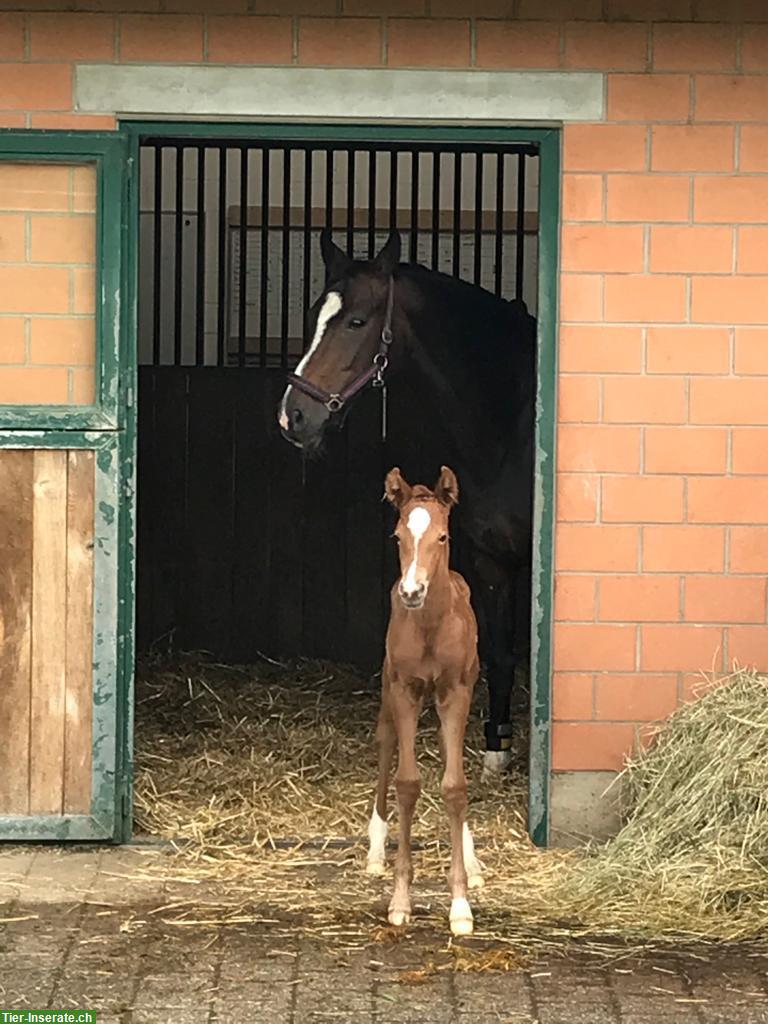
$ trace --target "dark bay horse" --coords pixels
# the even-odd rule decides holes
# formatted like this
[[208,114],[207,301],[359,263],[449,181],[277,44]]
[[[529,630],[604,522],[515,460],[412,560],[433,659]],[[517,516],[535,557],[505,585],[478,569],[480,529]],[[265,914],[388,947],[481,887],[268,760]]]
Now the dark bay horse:
[[[481,654],[485,660],[489,687],[489,714],[486,726],[486,767],[505,765],[512,731],[510,705],[516,666],[527,666],[530,628],[530,580],[535,384],[536,325],[522,301],[506,302],[481,288],[415,264],[400,264],[400,236],[394,231],[377,257],[370,261],[354,261],[333,243],[327,230],[320,238],[326,273],[325,289],[308,313],[309,348],[290,379],[277,415],[284,437],[309,454],[320,452],[327,427],[342,423],[357,390],[383,376],[391,391],[406,385],[415,396],[412,412],[388,455],[391,464],[407,465],[407,450],[420,432],[440,430],[441,462],[453,465],[462,480],[463,501],[457,524],[469,542],[472,553],[471,587],[480,624]],[[409,469],[422,478],[437,467]]]

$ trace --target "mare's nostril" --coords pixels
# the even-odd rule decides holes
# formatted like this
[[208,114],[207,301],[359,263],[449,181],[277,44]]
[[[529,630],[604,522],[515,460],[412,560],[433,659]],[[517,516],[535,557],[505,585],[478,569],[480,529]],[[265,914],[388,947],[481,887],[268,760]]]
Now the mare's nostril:
[[302,411],[296,407],[291,413],[291,423],[294,428],[300,426],[304,419]]

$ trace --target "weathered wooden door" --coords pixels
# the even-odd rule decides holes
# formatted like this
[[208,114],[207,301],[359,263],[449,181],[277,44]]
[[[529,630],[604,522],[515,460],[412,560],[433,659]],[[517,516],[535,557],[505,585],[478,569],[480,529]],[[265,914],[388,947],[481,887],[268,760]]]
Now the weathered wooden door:
[[125,817],[132,609],[125,597],[131,590],[132,395],[130,374],[121,372],[121,337],[126,305],[121,252],[130,161],[125,141],[117,134],[0,132],[0,839],[121,839]]

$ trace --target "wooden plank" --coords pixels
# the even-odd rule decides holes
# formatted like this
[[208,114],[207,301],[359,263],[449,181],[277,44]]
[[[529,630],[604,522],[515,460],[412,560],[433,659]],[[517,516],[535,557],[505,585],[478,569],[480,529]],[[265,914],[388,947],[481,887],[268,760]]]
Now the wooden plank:
[[32,575],[32,511],[33,453],[29,451],[1,451],[0,456],[0,814],[29,814],[29,750]]
[[93,557],[94,535],[94,452],[73,450],[68,452],[66,578],[67,599],[66,610],[66,672],[63,809],[65,813],[89,813],[91,805],[92,782],[93,641]]
[[29,808],[31,814],[62,814],[63,788],[67,569],[66,556],[66,530],[67,452],[62,450],[35,450],[34,456],[32,630],[30,760],[30,795]]

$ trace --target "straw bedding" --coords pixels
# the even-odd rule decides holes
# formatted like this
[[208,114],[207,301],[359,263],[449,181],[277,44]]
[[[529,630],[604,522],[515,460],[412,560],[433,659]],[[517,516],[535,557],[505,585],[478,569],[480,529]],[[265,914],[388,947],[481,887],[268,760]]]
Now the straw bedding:
[[[144,660],[137,683],[137,826],[172,841],[177,851],[163,870],[181,884],[213,883],[212,896],[175,902],[176,922],[281,920],[299,914],[304,929],[353,948],[366,941],[395,941],[381,926],[391,881],[372,879],[363,874],[366,831],[376,773],[373,733],[378,707],[378,678],[368,679],[346,667],[309,661],[225,667],[201,656]],[[572,942],[588,943],[592,952],[615,955],[617,937],[626,949],[700,939],[764,941],[768,916],[768,706],[764,678],[741,671],[674,714],[655,739],[628,764],[621,783],[629,814],[623,830],[611,842],[582,851],[536,850],[525,837],[526,737],[519,735],[510,772],[492,781],[481,781],[484,685],[479,685],[467,735],[470,822],[485,869],[486,887],[474,896],[477,942],[493,940],[495,948],[474,961],[471,949],[461,953],[462,969],[510,969],[531,951],[557,951]],[[439,790],[440,769],[432,714],[425,714],[417,743],[424,784],[414,823],[416,923],[445,930],[448,830]]]

